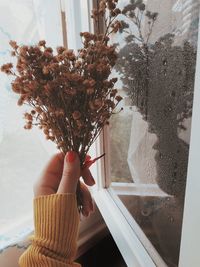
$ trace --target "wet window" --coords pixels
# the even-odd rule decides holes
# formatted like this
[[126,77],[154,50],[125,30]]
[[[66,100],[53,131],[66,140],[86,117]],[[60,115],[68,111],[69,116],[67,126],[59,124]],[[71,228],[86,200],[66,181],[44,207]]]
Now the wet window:
[[114,75],[118,75],[119,81],[117,85],[123,98],[123,111],[113,115],[110,125],[110,149],[112,186],[116,191],[120,198],[167,265],[171,267],[178,266],[182,222],[189,150],[195,71],[198,33],[199,11],[200,4],[198,0],[159,1],[159,0],[135,1],[124,0],[119,3],[123,11],[121,17],[125,31],[112,37],[112,42],[117,45],[119,56]]

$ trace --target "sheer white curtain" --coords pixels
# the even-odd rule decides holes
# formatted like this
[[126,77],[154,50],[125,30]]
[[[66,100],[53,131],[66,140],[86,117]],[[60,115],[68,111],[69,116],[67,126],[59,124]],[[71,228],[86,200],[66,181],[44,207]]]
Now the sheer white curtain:
[[[32,186],[50,156],[49,151],[53,152],[55,147],[47,142],[40,131],[35,129],[28,132],[23,129],[24,122],[23,119],[23,114],[29,107],[17,107],[17,95],[12,92],[10,84],[11,80],[0,72],[0,266],[14,266],[13,263],[5,265],[5,261],[8,257],[5,247],[14,242],[16,242],[29,232],[32,228],[31,217],[32,219]],[[21,44],[36,44],[40,39],[45,39],[48,45],[54,47],[62,44],[62,26],[60,12],[60,5],[59,1],[55,0],[50,1],[46,0],[41,1],[35,0],[0,0],[0,65],[11,61],[9,41],[14,40]]]
[[[154,42],[160,37],[168,33],[175,34],[175,39],[174,37],[175,44],[182,45],[184,40],[188,40],[195,46],[197,45],[199,13],[200,4],[199,0],[173,0],[164,2],[157,0],[152,0],[150,1],[146,1],[148,9],[159,13],[158,18],[158,23],[156,23],[153,29],[151,41]],[[156,133],[149,133],[149,127],[148,122],[144,120],[139,112],[133,112],[133,116],[128,154],[128,162],[131,174],[135,183],[156,183],[155,179],[157,170],[156,169],[156,149],[152,149],[157,140]],[[190,130],[191,118],[189,118],[184,121],[185,130],[179,132],[179,137],[188,144],[190,139]],[[158,120],[162,111],[158,109]],[[159,99],[155,99],[155,106],[156,102]],[[167,146],[167,139],[166,144]]]

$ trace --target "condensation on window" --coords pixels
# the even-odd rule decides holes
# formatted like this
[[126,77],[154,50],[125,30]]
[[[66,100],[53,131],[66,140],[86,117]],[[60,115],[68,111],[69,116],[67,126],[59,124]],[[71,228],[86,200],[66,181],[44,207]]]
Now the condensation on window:
[[[119,18],[123,20],[124,32],[112,38],[112,43],[118,43],[119,56],[114,75],[118,75],[119,80],[118,85],[119,90],[124,98],[123,104],[124,110],[112,118],[110,127],[111,171],[112,182],[125,183],[133,189],[131,196],[121,193],[120,197],[168,266],[178,266],[178,261],[180,244],[182,220],[188,161],[192,113],[192,108],[196,61],[198,33],[199,12],[200,4],[198,0],[181,0],[161,1],[157,0],[137,1],[120,0],[120,6],[123,10],[123,15]],[[146,194],[140,192],[141,184],[146,190]]]

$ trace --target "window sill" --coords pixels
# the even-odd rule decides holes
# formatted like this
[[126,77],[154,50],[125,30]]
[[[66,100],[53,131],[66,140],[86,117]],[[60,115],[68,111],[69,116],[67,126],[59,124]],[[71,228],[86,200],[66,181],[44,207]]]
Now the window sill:
[[127,266],[144,267],[157,267],[155,266],[163,267],[167,267],[167,266],[151,243],[147,238],[142,230],[131,215],[129,213],[126,208],[116,195],[113,189],[100,189],[95,192],[94,197],[97,205],[117,245],[127,265]]

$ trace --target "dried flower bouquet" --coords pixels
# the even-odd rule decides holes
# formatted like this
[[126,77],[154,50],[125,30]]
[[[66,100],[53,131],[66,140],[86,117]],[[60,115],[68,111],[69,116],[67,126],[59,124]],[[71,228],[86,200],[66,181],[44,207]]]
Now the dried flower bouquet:
[[32,46],[24,45],[20,46],[14,41],[9,41],[12,48],[11,55],[17,59],[16,64],[8,63],[1,66],[1,70],[7,74],[15,77],[12,83],[12,90],[19,95],[18,105],[28,104],[31,108],[31,111],[24,114],[26,122],[25,129],[31,129],[34,124],[42,129],[47,138],[57,144],[58,149],[65,153],[71,150],[78,152],[80,157],[82,168],[88,157],[86,157],[90,147],[99,135],[102,129],[114,111],[116,107],[122,98],[117,94],[117,90],[114,88],[117,78],[108,79],[117,59],[116,46],[109,44],[109,34],[117,32],[123,28],[123,22],[116,19],[121,12],[117,5],[118,0],[105,0],[100,2],[97,9],[92,10],[92,17],[96,23],[101,17],[105,22],[105,29],[104,33],[97,32],[93,34],[88,32],[79,33],[82,39],[83,47],[77,51],[69,50],[64,47],[57,47],[57,53],[55,54],[52,48],[47,46],[44,40],[40,41],[38,45]]

